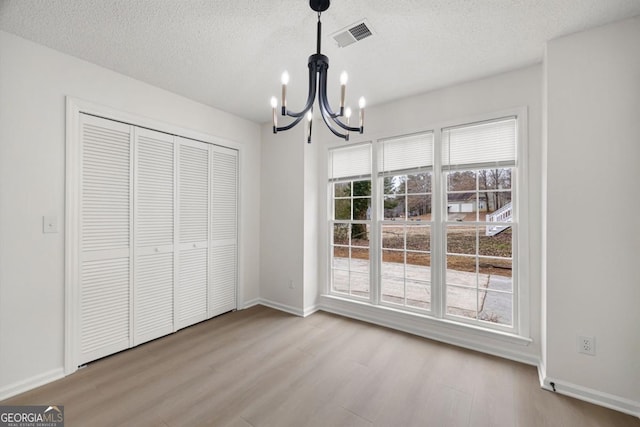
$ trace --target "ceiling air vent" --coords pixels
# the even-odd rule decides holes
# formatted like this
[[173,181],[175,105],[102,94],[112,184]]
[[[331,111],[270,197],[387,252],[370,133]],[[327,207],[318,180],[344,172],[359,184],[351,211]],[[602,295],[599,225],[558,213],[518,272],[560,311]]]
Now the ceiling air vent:
[[337,43],[339,47],[345,47],[354,43],[361,40],[373,35],[371,28],[367,21],[363,19],[363,20],[357,22],[332,34],[332,36]]

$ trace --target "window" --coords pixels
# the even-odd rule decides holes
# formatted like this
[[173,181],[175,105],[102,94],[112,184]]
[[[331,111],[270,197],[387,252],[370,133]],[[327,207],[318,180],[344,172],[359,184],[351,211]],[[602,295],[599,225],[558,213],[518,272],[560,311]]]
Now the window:
[[330,172],[332,211],[330,223],[331,235],[331,288],[333,292],[361,298],[370,298],[370,243],[371,221],[371,151],[370,144],[366,144],[333,151],[330,155]]
[[333,149],[329,152],[330,236],[330,293],[404,311],[507,331],[518,332],[518,259],[517,255],[518,223],[518,165],[516,161],[518,119],[514,116],[381,140],[376,142]]
[[512,178],[515,164],[516,142],[516,118],[500,120],[445,129],[442,133],[442,166],[445,198],[446,202],[442,230],[445,243],[444,275],[446,306],[445,317],[455,317],[480,321],[509,327],[513,325],[514,305],[513,262],[514,230],[517,226],[514,220],[514,215]]
[[381,141],[381,151],[379,169],[379,174],[382,185],[382,220],[380,226],[381,258],[380,301],[393,306],[398,305],[411,309],[430,310],[431,302],[431,260],[432,194],[433,132]]

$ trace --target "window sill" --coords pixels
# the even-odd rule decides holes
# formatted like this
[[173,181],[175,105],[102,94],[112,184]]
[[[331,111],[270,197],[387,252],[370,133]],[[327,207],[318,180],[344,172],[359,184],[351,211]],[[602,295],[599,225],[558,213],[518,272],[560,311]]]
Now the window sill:
[[442,342],[502,357],[532,365],[537,365],[539,357],[528,347],[533,341],[531,338],[505,332],[433,317],[411,312],[407,312],[384,306],[376,306],[368,303],[328,294],[321,294],[319,307],[321,310],[383,326]]

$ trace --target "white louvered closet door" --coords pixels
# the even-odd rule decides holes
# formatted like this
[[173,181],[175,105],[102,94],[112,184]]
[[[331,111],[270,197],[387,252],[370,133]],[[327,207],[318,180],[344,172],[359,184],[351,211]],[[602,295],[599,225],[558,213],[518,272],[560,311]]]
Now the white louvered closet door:
[[178,231],[177,275],[178,279],[176,294],[176,330],[206,319],[208,315],[207,305],[208,283],[208,249],[209,227],[209,145],[201,142],[176,137],[178,160]]
[[134,231],[134,267],[133,326],[134,346],[170,333],[174,331],[174,237],[175,161],[173,135],[140,128],[134,130],[135,138],[135,189],[134,204],[135,208]]
[[236,309],[237,267],[237,231],[238,181],[238,154],[237,150],[216,146],[211,146],[212,165],[211,170],[212,177],[211,182],[211,218],[210,265],[209,316],[212,317]]
[[79,302],[80,306],[78,363],[82,364],[128,348],[130,344],[131,223],[131,209],[132,203],[131,184],[132,168],[130,152],[132,127],[128,125],[82,114],[80,118],[81,146],[80,191],[80,267]]

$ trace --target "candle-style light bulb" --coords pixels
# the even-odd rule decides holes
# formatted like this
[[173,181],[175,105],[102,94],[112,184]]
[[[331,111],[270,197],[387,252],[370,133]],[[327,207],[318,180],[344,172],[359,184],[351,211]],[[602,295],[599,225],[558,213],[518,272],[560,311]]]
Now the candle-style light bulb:
[[366,101],[364,97],[360,97],[359,102],[359,106],[360,110],[359,115],[360,122],[359,125],[360,129],[360,133],[363,133],[364,119],[364,109],[366,105]]
[[281,78],[282,88],[282,115],[286,115],[286,105],[287,107],[286,100],[286,89],[289,82],[289,73],[285,70],[282,74]]
[[277,133],[277,115],[276,111],[277,105],[277,98],[274,96],[272,96],[270,101],[272,109],[272,115],[273,133]]
[[346,86],[348,79],[348,75],[346,71],[343,71],[340,76],[341,91],[340,104],[341,114],[344,108],[346,95]]
[[340,76],[340,84],[344,86],[345,85],[347,84],[348,79],[348,75],[346,71],[343,71]]
[[[348,107],[345,109],[346,125],[349,126],[350,122],[350,118],[352,114],[352,111],[350,107]],[[347,138],[348,141],[349,131],[346,132]]]
[[281,78],[281,82],[283,85],[287,85],[289,82],[290,78],[289,73],[285,70],[282,74]]

